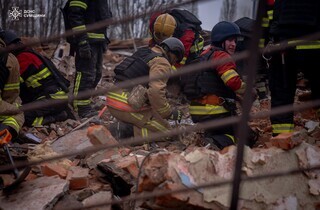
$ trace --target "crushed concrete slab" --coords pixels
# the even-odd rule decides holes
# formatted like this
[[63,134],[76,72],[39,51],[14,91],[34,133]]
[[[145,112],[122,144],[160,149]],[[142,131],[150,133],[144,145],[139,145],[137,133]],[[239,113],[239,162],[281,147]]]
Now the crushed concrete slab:
[[24,182],[20,185],[16,192],[12,195],[7,197],[3,196],[0,197],[0,209],[5,210],[13,210],[11,209],[19,210],[52,209],[53,205],[57,202],[59,198],[65,194],[69,187],[69,182],[65,180],[61,179],[57,176],[53,176],[51,177],[41,177],[30,181]]
[[87,148],[91,146],[93,146],[90,142],[88,137],[87,136],[87,128],[83,128],[85,129],[80,129],[72,132],[58,139],[54,142],[52,144],[52,148],[55,152],[60,153],[64,153],[77,150],[81,150]]
[[76,196],[70,195],[66,194],[68,195],[63,196],[57,203],[54,207],[53,210],[58,210],[65,209],[67,207],[71,207],[75,209],[79,209],[83,208],[83,204],[74,197]]
[[[109,191],[102,191],[100,192],[95,194],[89,197],[82,201],[82,202],[85,208],[86,207],[93,205],[97,205],[97,204],[109,201],[111,201],[112,197],[112,193]],[[91,208],[89,209],[100,210],[111,210],[111,205],[106,205],[104,206]]]
[[[168,153],[166,154],[160,153],[151,155],[142,168],[141,179],[138,187],[139,191],[145,193],[152,190],[170,189],[170,190],[229,180],[233,178],[234,163],[236,156],[236,147],[231,146],[222,153],[202,148],[195,148],[181,154]],[[313,209],[318,202],[320,198],[319,196],[315,196],[318,192],[318,181],[309,182],[309,178],[303,173],[285,175],[248,182],[242,182],[240,190],[239,201],[239,209]],[[255,149],[245,148],[245,156],[243,164],[244,175],[249,176],[265,175],[271,172],[291,170],[299,168],[299,161],[296,153],[301,150],[306,152],[302,156],[307,161],[306,166],[316,165],[320,151],[313,146],[306,143],[303,143],[291,150],[286,151],[278,148],[260,149]],[[182,194],[176,194],[165,197],[156,198],[151,205],[149,200],[148,206],[156,204],[163,207],[173,200],[176,204],[197,207],[207,208],[211,205],[215,205],[217,209],[225,209],[229,208],[231,196],[232,188],[231,184],[210,188],[199,189]],[[203,194],[202,202],[194,202],[199,194]]]

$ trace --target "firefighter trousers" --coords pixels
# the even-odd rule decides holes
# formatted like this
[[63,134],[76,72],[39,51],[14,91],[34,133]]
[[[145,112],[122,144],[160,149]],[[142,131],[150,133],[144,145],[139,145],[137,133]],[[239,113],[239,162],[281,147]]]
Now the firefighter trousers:
[[129,112],[121,111],[112,107],[108,106],[108,110],[109,110],[112,116],[123,122],[132,124],[134,127],[134,136],[136,137],[138,136],[147,137],[152,133],[169,131],[171,127],[170,126],[168,122],[164,119],[155,115],[151,109],[146,110],[138,112]]
[[[91,58],[87,59],[81,58],[79,55],[78,49],[76,49],[75,63],[76,71],[76,76],[74,84],[74,95],[76,96],[82,91],[90,90],[95,89],[100,80],[102,76],[102,71],[103,53],[104,47],[102,43],[90,43],[91,51]],[[80,99],[74,100],[74,108],[77,112],[79,106],[89,106],[91,102],[89,97],[84,99]]]
[[[318,61],[320,57],[320,49],[290,49],[283,52],[278,53],[273,55],[271,64],[272,64],[271,72],[269,82],[270,80],[269,88],[271,92],[271,108],[273,108],[285,105],[293,104],[296,91],[297,73],[301,71],[305,74],[306,77],[309,81],[313,100],[320,99],[320,74]],[[292,132],[294,127],[293,120],[294,112],[290,112],[270,117],[274,136],[280,133],[288,132]]]

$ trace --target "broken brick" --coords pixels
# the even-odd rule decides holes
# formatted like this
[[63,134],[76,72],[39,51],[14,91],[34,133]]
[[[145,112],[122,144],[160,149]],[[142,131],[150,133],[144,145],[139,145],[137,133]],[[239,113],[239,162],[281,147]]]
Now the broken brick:
[[89,173],[89,169],[87,168],[82,168],[77,166],[73,166],[71,167],[70,168],[68,172],[67,179],[68,181],[69,179],[70,184],[69,188],[75,190],[82,189],[88,187],[89,183],[89,177],[88,179]]
[[135,156],[128,156],[126,157],[121,159],[115,163],[116,166],[129,172],[133,177],[137,178],[139,173],[139,165],[138,161]]
[[57,164],[51,163],[46,163],[41,165],[41,171],[43,175],[48,176],[53,176],[57,175],[61,178],[66,178],[67,174],[67,170],[63,167]]
[[39,177],[37,175],[33,173],[29,173],[27,177],[25,179],[26,181],[30,181],[35,179]]
[[118,144],[118,141],[113,138],[115,137],[113,137],[108,129],[101,125],[93,125],[88,128],[87,136],[89,137],[90,141],[93,145],[99,145],[104,144],[113,145]]
[[276,136],[271,138],[270,141],[272,145],[273,146],[286,150],[292,149],[296,144],[293,140],[293,133],[291,132],[289,133],[282,133]]

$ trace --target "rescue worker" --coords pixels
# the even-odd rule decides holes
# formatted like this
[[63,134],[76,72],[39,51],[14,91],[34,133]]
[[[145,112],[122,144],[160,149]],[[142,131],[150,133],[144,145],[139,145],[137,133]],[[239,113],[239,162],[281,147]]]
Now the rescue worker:
[[[53,63],[48,61],[49,59],[45,58],[31,48],[23,47],[21,40],[16,33],[10,30],[6,30],[3,35],[3,38],[7,46],[11,46],[20,47],[20,48],[12,52],[16,57],[20,66],[20,96],[23,105],[35,101],[44,101],[49,99],[53,99],[57,100],[62,99],[67,99],[67,87],[62,87],[63,76],[56,78],[54,74],[60,74]],[[67,111],[69,108],[67,103],[55,106],[54,108],[50,107],[39,108],[34,110],[27,111],[24,113],[25,117],[25,126],[40,126],[45,125],[59,121],[63,121],[67,119],[68,115]]]
[[202,30],[200,25],[202,24],[200,20],[195,16],[187,10],[179,9],[172,9],[163,14],[159,13],[155,13],[151,16],[149,24],[149,31],[151,35],[151,39],[149,42],[149,46],[153,46],[160,43],[165,39],[172,36],[178,38],[183,44],[185,48],[185,53],[183,59],[178,63],[174,65],[177,68],[189,63],[194,59],[200,55],[203,50],[204,44],[204,40],[199,32]]
[[[189,79],[185,81],[184,92],[190,101],[189,111],[191,115],[192,119],[195,123],[228,117],[236,114],[236,94],[243,94],[245,90],[245,83],[241,79],[236,70],[236,64],[232,61],[228,61],[228,62],[220,65],[215,68],[210,68],[201,72],[197,76],[186,75]],[[237,39],[240,35],[240,30],[238,26],[231,22],[223,21],[216,24],[211,31],[211,46],[202,53],[201,56],[204,60],[208,60],[212,59],[214,61],[221,59],[228,59],[235,52]],[[224,126],[226,127],[205,130],[205,142],[221,149],[225,147],[236,143],[236,139],[234,135],[234,130],[232,126]]]
[[[310,83],[312,100],[320,99],[320,90],[319,85],[320,79],[320,72],[317,68],[320,55],[320,40],[311,40],[301,44],[297,43],[296,46],[288,48],[283,51],[276,53],[272,55],[272,65],[270,79],[271,101],[271,107],[273,108],[285,105],[293,104],[296,90],[296,83],[298,70],[303,70]],[[294,43],[304,36],[320,31],[320,4],[318,0],[295,1],[289,0],[276,0],[274,6],[273,21],[270,28],[270,33],[273,38],[275,43],[281,42]],[[275,136],[281,133],[289,133],[294,131],[293,111],[291,112],[270,117],[271,120],[273,136]],[[320,110],[317,106],[317,110],[318,118],[320,115]]]
[[[102,69],[103,53],[106,49],[107,45],[109,41],[106,34],[106,27],[80,34],[73,39],[74,43],[72,45],[75,49],[75,58],[76,76],[73,93],[76,97],[80,92],[95,89],[102,76]],[[67,7],[67,21],[73,31],[81,31],[86,30],[86,26],[94,23],[100,21],[110,18],[112,15],[109,8],[108,0],[69,0]],[[73,105],[80,118],[87,118],[98,114],[97,112],[92,106],[91,98],[75,99]]]
[[[141,89],[135,92],[138,93],[137,98],[144,98],[139,108],[134,105],[135,104],[130,103],[130,96],[132,92],[137,86],[132,89],[122,89],[112,92],[108,92],[107,99],[107,105],[110,112],[114,117],[123,122],[133,124],[134,128],[134,136],[139,136],[148,137],[151,132],[165,132],[169,130],[170,126],[166,119],[180,120],[182,116],[182,112],[171,107],[170,106],[166,97],[166,86],[168,79],[166,78],[161,78],[150,82],[144,86],[145,90]],[[171,66],[183,59],[185,49],[182,43],[179,39],[171,37],[166,39],[158,45],[151,48],[148,47],[139,49],[134,55],[126,59],[116,67],[115,72],[116,74],[115,79],[116,79],[115,86],[119,82],[128,81],[134,78],[148,75],[151,78],[165,74],[170,73],[171,69]]]
[[[260,59],[258,64],[257,75],[255,86],[258,98],[261,104],[266,103],[264,102],[268,99],[267,82],[267,77],[269,66],[268,60],[266,60],[268,56],[267,56],[263,54]],[[237,43],[237,51],[242,52],[240,51],[248,50],[249,43],[251,39],[253,27],[255,20],[252,19],[247,17],[243,17],[235,21],[235,22],[239,27],[243,38]],[[244,74],[243,70],[245,67],[246,61],[241,60],[243,61],[237,62],[238,72],[242,75]],[[259,46],[262,50],[265,46],[264,44],[266,39],[264,38],[263,38],[259,41],[263,44],[259,44]],[[262,26],[263,27],[267,27],[268,23],[264,18],[264,20]],[[264,37],[268,38],[268,34],[267,33]]]
[[[6,139],[7,142],[0,142],[0,144],[5,144],[17,137],[20,130],[24,122],[24,117],[22,112],[17,114],[12,115],[7,112],[17,111],[20,105],[21,101],[19,97],[19,64],[17,60],[13,54],[9,53],[4,53],[0,55],[1,62],[0,60],[0,133],[1,139]],[[6,43],[0,38],[0,48],[4,48]],[[4,32],[0,27],[0,37]]]

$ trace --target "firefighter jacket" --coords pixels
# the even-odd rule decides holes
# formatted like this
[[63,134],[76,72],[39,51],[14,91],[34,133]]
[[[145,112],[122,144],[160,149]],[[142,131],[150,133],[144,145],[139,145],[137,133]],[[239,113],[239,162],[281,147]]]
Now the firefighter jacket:
[[[23,113],[12,115],[6,114],[9,112],[17,111],[21,102],[19,96],[19,90],[20,92],[19,83],[19,64],[17,60],[13,54],[9,53],[7,59],[6,66],[9,72],[6,82],[3,87],[0,91],[0,123],[4,125],[9,127],[10,133],[15,137],[18,133],[24,122],[24,118]],[[0,39],[0,46],[3,47],[5,46],[4,42]]]
[[[209,76],[208,72],[204,71],[207,75],[200,76],[197,82],[199,85],[201,90],[205,90],[201,92],[203,93],[207,89],[206,95],[200,98],[193,100],[190,107],[190,115],[212,115],[225,113],[229,111],[234,111],[234,104],[232,105],[232,109],[227,108],[224,106],[226,101],[235,101],[235,94],[243,94],[245,90],[245,83],[241,79],[239,75],[236,71],[236,65],[233,61],[229,61],[214,68],[208,70],[214,71],[213,76]],[[212,52],[214,50],[212,55],[209,57],[214,61],[220,59],[227,59],[231,56],[226,52],[218,48],[212,47],[207,49],[201,54],[203,56],[208,53]],[[205,78],[210,78],[217,80],[215,81],[210,82]],[[215,78],[218,77],[220,81]]]
[[[148,84],[147,94],[148,102],[148,106],[143,109],[152,109],[155,113],[163,118],[168,118],[171,114],[171,108],[166,97],[166,89],[168,78],[164,78],[162,79],[158,79],[154,81],[150,81]],[[157,56],[152,59],[147,63],[150,68],[149,73],[150,78],[159,76],[170,73],[171,69],[171,66],[168,60],[167,60],[165,51],[160,47],[156,45],[155,47],[151,48],[151,50],[163,56]],[[122,91],[110,92],[108,94],[107,101],[107,105],[112,107],[116,109],[128,112],[138,112],[141,110],[135,110],[129,106],[127,101],[128,97],[128,91]]]
[[281,41],[285,39],[289,39],[303,36],[317,32],[320,30],[320,4],[318,0],[293,1],[291,0],[276,0],[274,6],[274,10],[273,19],[272,23],[270,27],[270,34],[274,37],[276,42]]
[[[70,0],[67,17],[70,26],[73,31],[79,31],[86,30],[86,25],[89,25],[109,18],[112,16],[108,4],[108,0]],[[106,27],[98,29],[77,36],[77,43],[86,40],[90,42],[88,43],[104,42],[108,40],[106,34]]]
[[26,49],[15,53],[19,63],[20,67],[20,96],[22,100],[23,104],[27,103],[44,98],[62,99],[66,99],[66,92],[62,91],[58,83],[54,77],[48,66],[46,66],[40,58],[35,54],[31,51]]
[[[236,66],[235,62],[231,61],[230,61],[216,67],[213,71],[216,71],[219,77],[220,77],[224,84],[225,85],[220,87],[223,88],[227,88],[238,94],[243,94],[245,89],[245,84],[241,79],[239,75],[236,70]],[[213,54],[210,59],[214,60],[213,61],[221,59],[226,59],[230,58],[230,55],[226,52],[222,50],[216,49],[218,50],[214,50]],[[209,52],[213,47],[211,47],[204,51],[201,55],[203,55]]]
[[259,39],[259,48],[264,48],[269,43],[270,39],[269,31],[270,29],[270,25],[272,24],[273,18],[273,14],[274,0],[266,0],[266,8],[267,6],[264,16],[263,14],[262,23],[262,27],[263,33],[262,38]]

